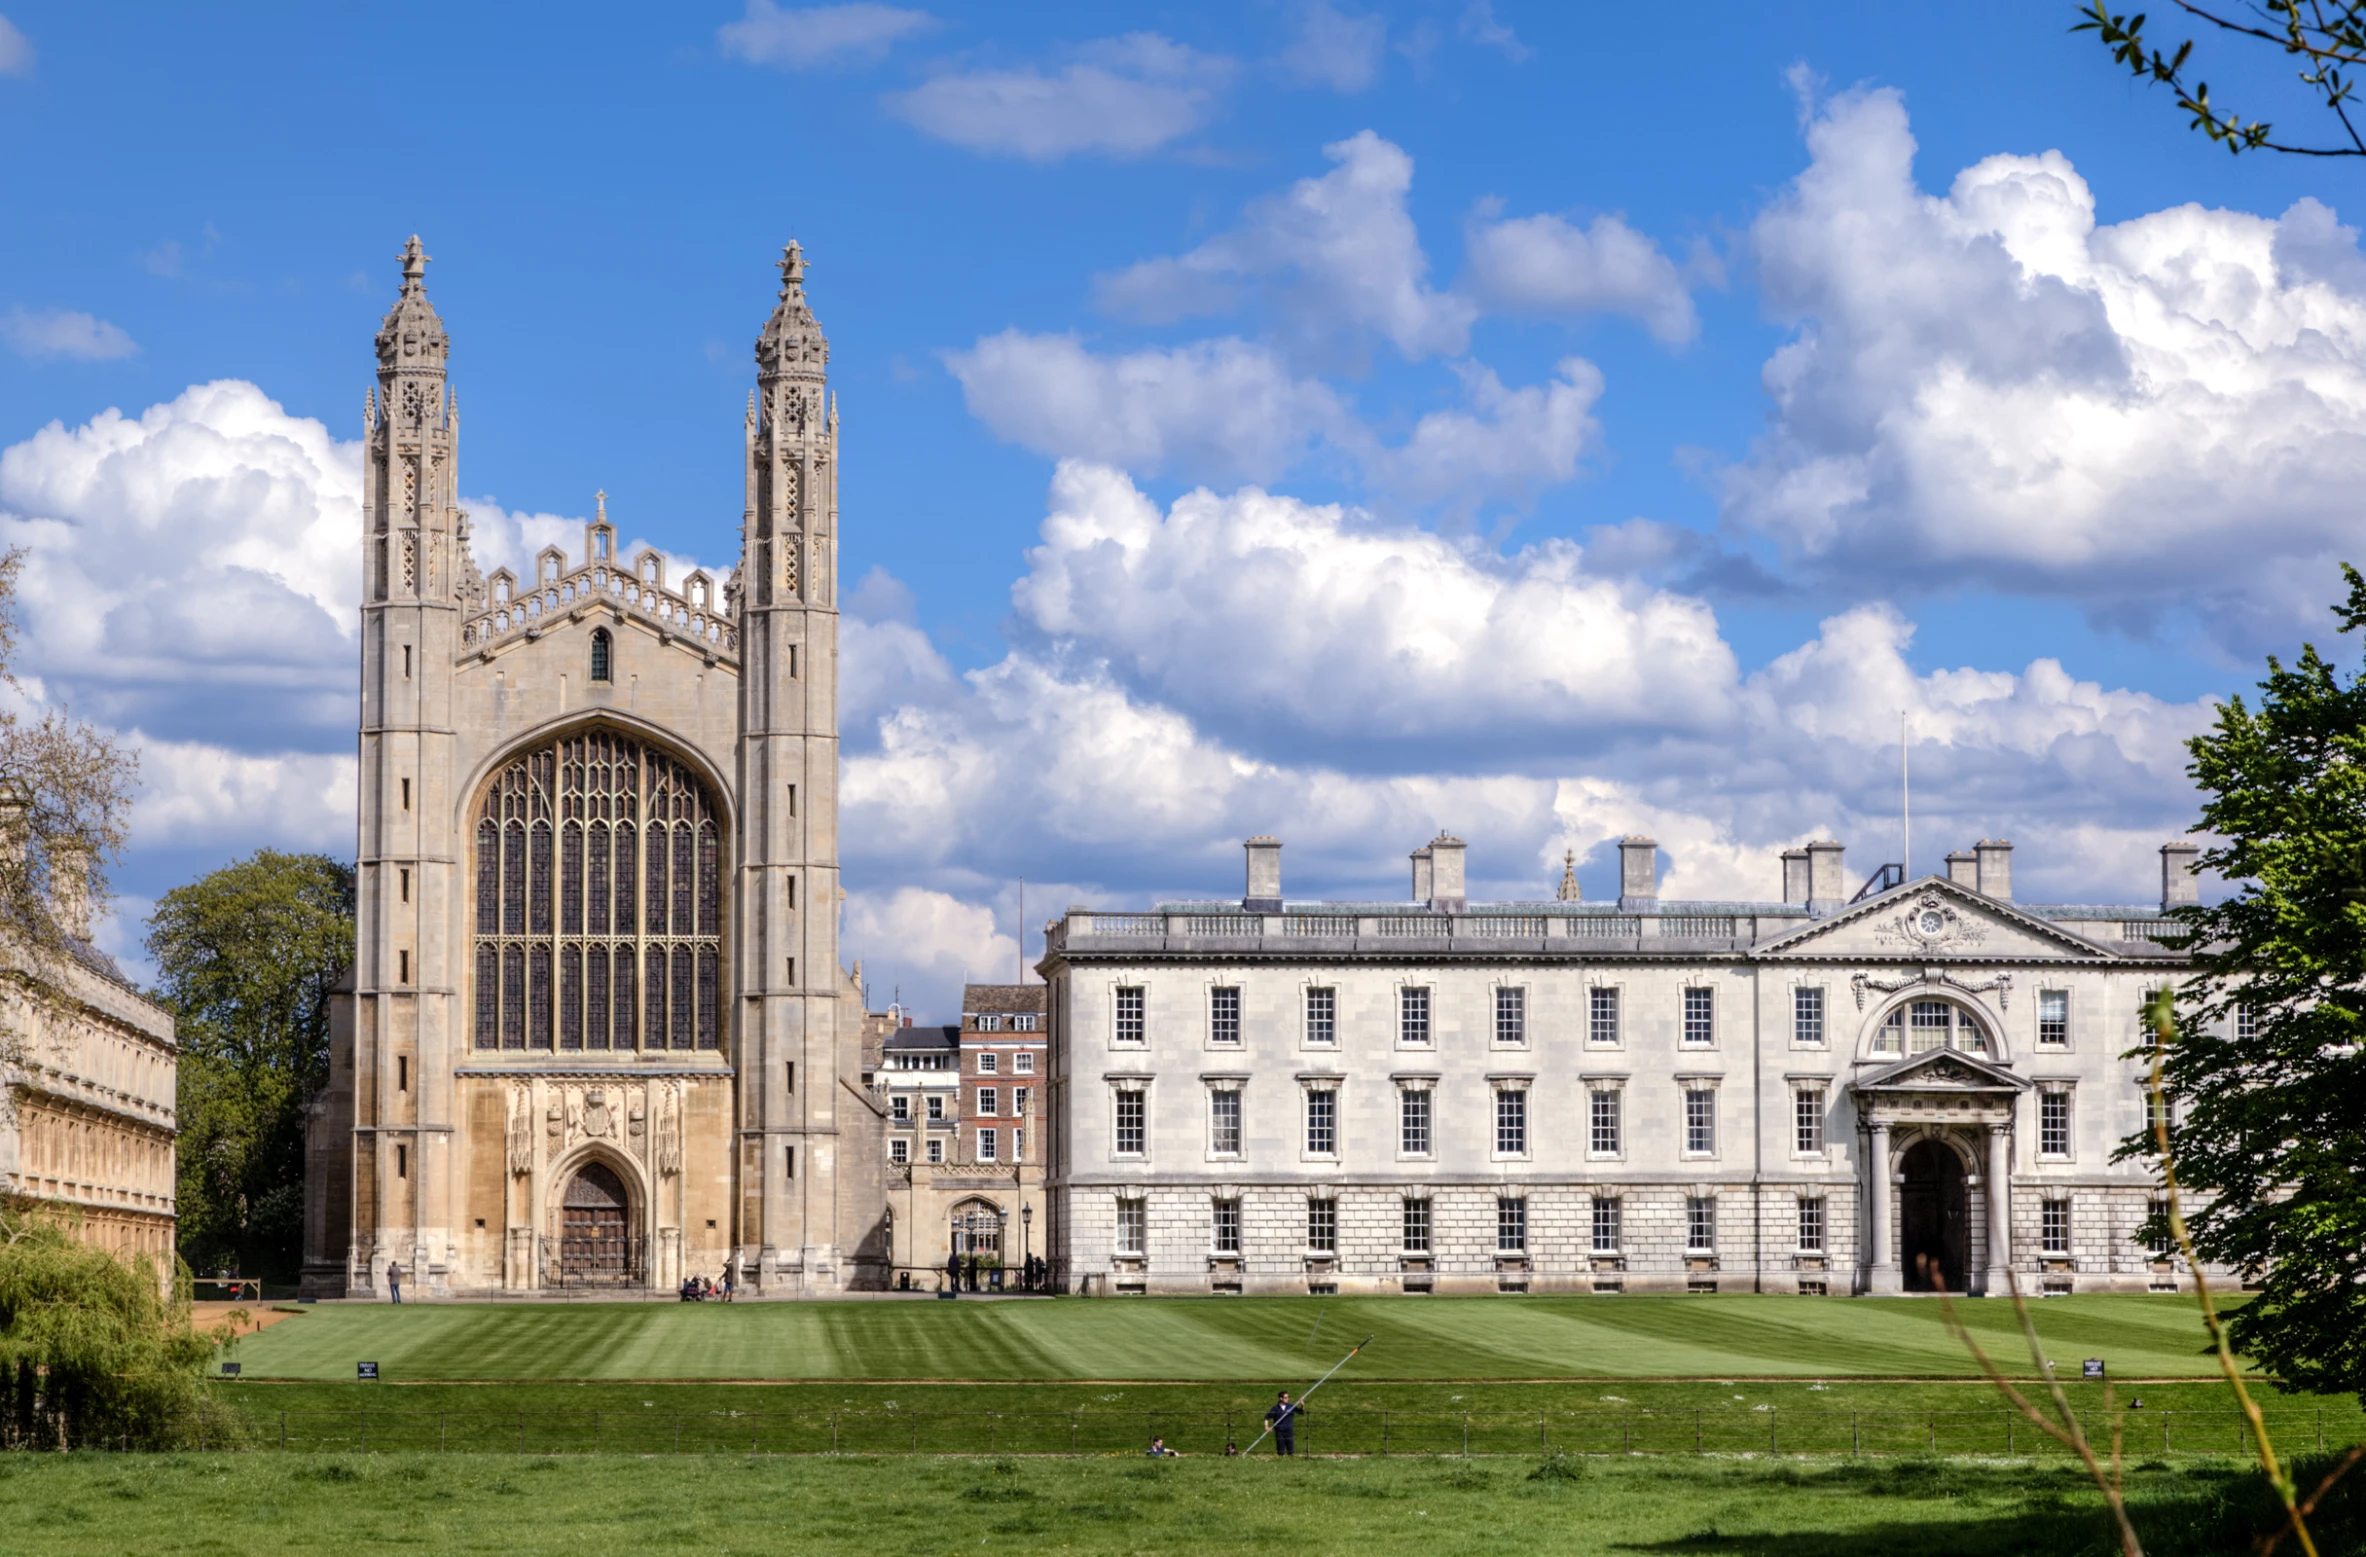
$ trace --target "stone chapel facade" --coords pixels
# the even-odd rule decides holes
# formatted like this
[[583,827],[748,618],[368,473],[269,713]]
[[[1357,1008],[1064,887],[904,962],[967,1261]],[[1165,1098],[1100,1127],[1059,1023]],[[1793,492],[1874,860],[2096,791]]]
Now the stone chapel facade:
[[731,1270],[746,1295],[785,1296],[884,1285],[878,1131],[859,1089],[861,1005],[837,947],[837,413],[826,386],[827,342],[806,299],[800,247],[785,249],[779,302],[756,343],[757,379],[745,420],[745,503],[736,568],[671,580],[658,552],[620,557],[603,499],[578,557],[548,547],[525,577],[478,573],[455,473],[460,420],[447,378],[450,341],[424,286],[425,255],[414,236],[402,256],[402,289],[376,337],[377,383],[365,400],[357,968],[334,1022],[331,1079],[309,1122],[304,1291],[317,1296],[382,1293],[390,1262],[424,1293],[662,1287]]

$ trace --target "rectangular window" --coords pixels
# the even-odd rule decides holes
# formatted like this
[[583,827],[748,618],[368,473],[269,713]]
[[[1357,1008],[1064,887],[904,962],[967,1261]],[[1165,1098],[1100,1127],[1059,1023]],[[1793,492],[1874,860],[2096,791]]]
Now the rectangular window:
[[2148,1141],[2163,1125],[2174,1129],[2174,1102],[2167,1095],[2153,1092],[2148,1085],[2143,1092],[2143,1101],[2145,1116],[2145,1129]]
[[2042,1048],[2067,1048],[2069,1044],[2069,992],[2065,990],[2040,990],[2037,999],[2038,1032],[2036,1041]]
[[2139,1045],[2149,1050],[2158,1045],[2158,1036],[2153,1026],[2151,1015],[2152,1007],[2162,992],[2158,989],[2143,990],[2137,1012],[2137,1035]]
[[1688,1048],[1710,1047],[1714,1042],[1714,990],[1706,988],[1688,988],[1683,991],[1681,1043]]
[[994,1087],[981,1087],[976,1090],[977,1115],[981,1117],[996,1117],[999,1113],[999,1089]]
[[1238,1155],[1241,1149],[1242,1093],[1237,1089],[1219,1089],[1210,1092],[1210,1150],[1217,1155]]
[[1495,1039],[1497,1044],[1509,1047],[1525,1046],[1527,1040],[1525,988],[1500,987],[1496,990]]
[[1120,986],[1115,992],[1115,1041],[1120,1044],[1139,1045],[1146,1041],[1145,1009],[1146,991],[1140,986]]
[[397,1056],[397,1092],[408,1092],[409,1061],[407,1056]]
[[1687,1233],[1687,1253],[1712,1253],[1716,1247],[1716,1201],[1714,1197],[1694,1196],[1686,1199]]
[[395,1151],[397,1174],[398,1179],[407,1179],[408,1173],[408,1150],[407,1145],[397,1144]]
[[1804,1047],[1823,1047],[1826,1041],[1825,1028],[1825,989],[1820,986],[1794,989],[1794,1045]]
[[1025,1161],[1026,1131],[1022,1128],[1014,1128],[1012,1132],[1012,1161]]
[[1136,1089],[1126,1089],[1115,1092],[1115,1151],[1122,1155],[1140,1155],[1146,1150],[1145,1093]]
[[785,1075],[785,1089],[789,1094],[794,1094],[796,1090],[796,1065],[794,1061],[786,1062]]
[[1038,1017],[1033,1014],[1020,1014],[1013,1017],[1011,1027],[1014,1032],[1033,1032],[1038,1030]]
[[903,1165],[909,1161],[909,1143],[906,1138],[898,1137],[890,1141],[890,1157],[892,1164]]
[[928,1162],[934,1166],[943,1163],[944,1144],[941,1138],[928,1140],[926,1153]]
[[2067,1254],[2070,1250],[2070,1203],[2067,1198],[2047,1198],[2043,1203],[2041,1224],[2042,1252],[2050,1254]]
[[[991,1051],[980,1051],[977,1056],[977,1071],[982,1074],[995,1074],[998,1070],[998,1055]],[[983,1028],[983,1022],[988,1019],[981,1019],[981,1028]]]
[[1121,1198],[1116,1203],[1116,1253],[1138,1256],[1144,1252],[1146,1225],[1146,1204],[1142,1200]]
[[1498,1197],[1497,1202],[1497,1248],[1499,1253],[1520,1253],[1526,1251],[1527,1213],[1526,1199],[1519,1197]]
[[2174,1248],[2174,1238],[2168,1222],[2168,1206],[2165,1199],[2153,1199],[2148,1201],[2145,1243],[2151,1258],[2157,1261],[2170,1259]]
[[1420,1156],[1429,1154],[1432,1149],[1432,1095],[1428,1090],[1408,1090],[1400,1091],[1400,1150],[1402,1154]]
[[1506,1088],[1496,1093],[1496,1152],[1500,1155],[1524,1155],[1527,1151],[1527,1094],[1524,1089]]
[[1306,1135],[1305,1150],[1309,1156],[1331,1156],[1337,1153],[1337,1092],[1333,1090],[1309,1090],[1305,1095]]
[[978,1015],[975,1019],[975,1032],[992,1033],[1001,1031],[1001,1019],[999,1015]]
[[1240,1202],[1236,1199],[1216,1199],[1213,1204],[1211,1247],[1214,1253],[1237,1255],[1241,1249],[1241,1227]]
[[2068,1157],[2071,1151],[2071,1096],[2067,1090],[2056,1089],[2040,1093],[2039,1155],[2049,1157]]
[[1336,1044],[1336,990],[1328,987],[1313,987],[1305,990],[1305,1040],[1308,1045],[1329,1046]]
[[1400,1043],[1411,1046],[1427,1046],[1431,1040],[1430,1003],[1431,991],[1426,987],[1404,987],[1400,991]]
[[401,901],[406,903],[410,901],[410,870],[406,868],[400,871],[400,895]]
[[1795,1150],[1802,1155],[1818,1155],[1825,1150],[1823,1089],[1815,1086],[1800,1086],[1795,1089]]
[[1307,1204],[1307,1248],[1312,1252],[1327,1253],[1336,1252],[1336,1201],[1329,1199],[1310,1199]]
[[1241,1041],[1241,990],[1234,986],[1220,986],[1210,990],[1210,1041],[1216,1045],[1237,1046]]
[[891,1097],[890,1102],[891,1118],[898,1122],[907,1122],[910,1118],[910,1100],[906,1095],[898,1094]]
[[1617,1156],[1621,1151],[1620,1089],[1601,1086],[1591,1090],[1589,1096],[1590,1119],[1589,1152],[1597,1156]]
[[410,981],[410,952],[406,949],[398,951],[398,983],[407,985]]
[[997,1128],[988,1127],[977,1130],[977,1160],[981,1163],[992,1163],[998,1161],[999,1132]]
[[1797,1200],[1797,1249],[1803,1253],[1823,1253],[1825,1248],[1826,1201],[1820,1197],[1803,1197]]
[[1428,1199],[1407,1197],[1402,1202],[1402,1248],[1408,1254],[1427,1254],[1430,1250],[1431,1205]]
[[1012,1088],[1012,1117],[1023,1118],[1029,1113],[1032,1089],[1027,1087]]
[[1608,1196],[1594,1196],[1591,1201],[1592,1251],[1597,1254],[1617,1254],[1621,1247],[1622,1223],[1622,1206],[1619,1198]]
[[784,1150],[784,1177],[794,1180],[795,1176],[796,1160],[796,1146],[787,1146]]
[[1715,1091],[1709,1088],[1687,1087],[1684,1093],[1685,1153],[1695,1155],[1713,1154],[1716,1149]]
[[1589,1016],[1588,1041],[1594,1045],[1616,1046],[1620,1041],[1620,991],[1615,988],[1595,988],[1589,991]]
[[944,1097],[933,1095],[926,1098],[926,1117],[933,1122],[941,1122],[944,1118]]
[[1030,1075],[1034,1073],[1034,1066],[1035,1056],[1032,1052],[1022,1051],[1015,1056],[1014,1070],[1017,1074]]
[[2237,1041],[2248,1042],[2256,1038],[2258,1030],[2258,1014],[2249,1004],[2236,1007],[2233,1020],[2234,1034]]

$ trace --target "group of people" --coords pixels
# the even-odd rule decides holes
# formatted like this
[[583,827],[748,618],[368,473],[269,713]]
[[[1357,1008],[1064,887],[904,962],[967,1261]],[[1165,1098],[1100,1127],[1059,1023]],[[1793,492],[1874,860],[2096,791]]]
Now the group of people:
[[696,1275],[686,1277],[679,1289],[680,1300],[684,1302],[718,1301],[729,1302],[733,1300],[734,1284],[731,1271],[726,1268],[719,1284],[712,1279]]
[[[956,1251],[948,1254],[944,1269],[946,1285],[945,1290],[956,1292],[1006,1289],[1003,1278],[1007,1269],[974,1253],[966,1256]],[[1030,1255],[1023,1260],[1017,1285],[1007,1290],[1038,1291],[1048,1275],[1048,1263],[1040,1257]]]
[[[1306,1414],[1303,1404],[1293,1401],[1289,1391],[1280,1391],[1275,1405],[1269,1409],[1264,1418],[1275,1441],[1276,1454],[1283,1456],[1294,1456],[1295,1429],[1298,1420]],[[1154,1458],[1181,1457],[1181,1452],[1167,1445],[1162,1435],[1153,1435],[1145,1455]],[[1237,1457],[1242,1453],[1234,1440],[1228,1438],[1223,1451],[1224,1457]]]

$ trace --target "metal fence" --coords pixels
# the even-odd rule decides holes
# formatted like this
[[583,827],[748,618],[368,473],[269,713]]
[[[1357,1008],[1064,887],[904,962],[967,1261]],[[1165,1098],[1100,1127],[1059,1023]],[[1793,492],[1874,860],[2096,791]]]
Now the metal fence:
[[[1246,1449],[1264,1428],[1256,1411],[965,1412],[906,1410],[667,1412],[655,1408],[509,1412],[381,1410],[254,1412],[246,1443],[226,1446],[268,1451],[341,1453],[1067,1455],[1141,1453],[1154,1435],[1187,1455],[1220,1455],[1230,1443]],[[2031,1456],[2068,1454],[2055,1440],[2011,1410],[1639,1409],[1540,1413],[1347,1410],[1303,1416],[1296,1427],[1297,1453],[1343,1456],[1690,1454]],[[2247,1427],[2236,1411],[2133,1410],[2120,1413],[2123,1452],[2131,1456],[2248,1454]],[[2267,1412],[2271,1432],[2287,1449],[2341,1447],[2366,1433],[2366,1419],[2354,1411],[2316,1409]],[[2100,1412],[2082,1414],[2082,1427],[2099,1447],[2109,1443],[2111,1422]]]

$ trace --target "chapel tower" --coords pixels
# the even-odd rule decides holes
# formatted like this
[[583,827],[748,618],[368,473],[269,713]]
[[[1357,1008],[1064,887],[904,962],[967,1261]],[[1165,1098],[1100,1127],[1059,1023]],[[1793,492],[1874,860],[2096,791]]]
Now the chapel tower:
[[840,894],[837,848],[837,418],[826,387],[828,344],[805,296],[802,248],[793,241],[783,250],[779,302],[755,345],[759,376],[745,422],[745,503],[739,603],[742,663],[738,782],[741,820],[736,922],[742,973],[739,1251],[742,1266],[806,1289],[836,1286],[858,1208],[846,1201],[844,1144],[839,1140],[841,1028],[855,1030],[860,1010],[843,1010],[837,943]]
[[365,399],[363,520],[364,534],[357,868],[358,926],[353,1016],[355,1036],[352,1262],[365,1270],[392,1260],[423,1274],[447,1266],[453,1252],[448,1200],[452,1005],[457,979],[439,917],[455,896],[453,849],[442,818],[452,803],[454,736],[450,698],[459,616],[455,573],[465,559],[464,518],[456,504],[458,418],[447,384],[449,339],[423,284],[427,257],[416,234],[403,249],[401,290],[375,338],[377,386]]

